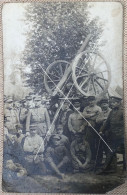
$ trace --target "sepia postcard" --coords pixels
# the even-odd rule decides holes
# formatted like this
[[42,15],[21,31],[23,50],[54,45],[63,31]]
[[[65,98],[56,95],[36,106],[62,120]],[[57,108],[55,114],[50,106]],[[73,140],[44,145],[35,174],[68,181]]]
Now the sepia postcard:
[[3,114],[4,118],[3,147],[2,180],[2,193],[51,193],[102,194],[109,193],[116,188],[126,183],[126,124],[125,104],[124,63],[124,7],[121,2],[55,1],[12,2],[4,3],[2,9],[2,38],[4,81],[4,88],[3,97],[4,105]]

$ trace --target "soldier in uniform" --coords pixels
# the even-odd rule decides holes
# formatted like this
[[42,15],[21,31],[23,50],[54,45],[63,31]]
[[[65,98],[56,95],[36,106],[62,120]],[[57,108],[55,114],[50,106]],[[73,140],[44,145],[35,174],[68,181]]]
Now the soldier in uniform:
[[41,102],[41,96],[38,96],[34,98],[34,102],[35,106],[34,109],[30,109],[27,116],[26,123],[26,131],[29,132],[29,128],[30,124],[34,124],[36,127],[38,131],[38,133],[41,137],[45,138],[47,132],[50,127],[50,120],[48,112],[46,108],[42,107]]
[[[6,104],[5,115],[5,117],[8,116],[8,120],[6,124],[7,128],[8,128],[8,132],[11,133],[15,133],[16,135],[17,131],[17,126],[20,126],[19,117],[17,113],[14,109],[13,105],[13,101],[12,98],[9,98],[6,102],[7,106]],[[10,120],[9,118],[10,115]]]
[[[89,123],[86,124],[86,129],[85,127],[86,133],[86,139],[90,145],[90,147],[92,154],[92,160],[94,161],[96,157],[96,136],[97,136],[93,129],[92,130],[91,125],[94,129],[96,124],[96,119],[101,112],[102,111],[100,107],[96,105],[96,101],[95,96],[89,96],[88,99],[88,107],[87,105],[83,111],[83,115],[85,119],[86,118]],[[89,124],[90,122],[90,126]]]
[[61,136],[57,134],[55,134],[51,136],[49,141],[49,145],[46,150],[45,155],[45,159],[46,165],[49,171],[53,173],[59,177],[62,178],[64,178],[64,172],[69,168],[70,160],[70,155],[67,149],[63,144],[61,146]]
[[72,159],[72,165],[75,173],[76,172],[82,172],[87,170],[91,167],[89,165],[91,158],[91,152],[90,147],[88,142],[83,139],[82,133],[77,133],[76,136],[75,140],[71,143],[71,149],[70,147]]
[[68,127],[71,134],[71,141],[73,141],[75,137],[76,133],[81,132],[83,132],[85,128],[85,127],[84,123],[85,124],[83,119],[79,112],[80,110],[80,103],[79,99],[74,99],[76,100],[72,100],[74,101],[72,102],[74,106],[74,110],[72,114],[70,114],[68,121]]
[[[109,107],[109,101],[107,97],[105,97],[101,99],[99,103],[100,106],[102,110],[102,112],[99,112],[101,113],[97,116],[96,121],[96,131],[97,129],[99,133],[105,140],[106,142],[106,139],[102,133],[101,130],[103,127],[103,126],[105,123],[111,111],[111,109]],[[104,143],[100,138],[100,137],[97,136],[96,139],[96,148],[97,152],[96,150],[97,155],[96,168],[98,167],[99,168],[102,164],[103,154],[103,150],[106,154],[107,147],[106,149],[107,145],[106,147]]]
[[36,173],[37,175],[37,171],[41,171],[41,173],[45,173],[44,156],[43,158],[44,146],[44,142],[43,138],[38,135],[37,132],[36,127],[37,129],[36,125],[30,125],[30,134],[24,139],[23,150],[24,148],[25,160],[25,164],[24,162],[25,167],[29,174],[33,174]]
[[24,99],[20,102],[22,103],[22,107],[20,113],[20,122],[22,126],[23,133],[25,134],[26,132],[26,120],[28,113],[27,104],[26,103],[26,99]]
[[112,153],[107,147],[107,151],[106,160],[104,166],[102,170],[102,172],[116,172],[117,168],[117,157],[116,153],[121,149],[121,151],[124,155],[124,123],[123,112],[123,108],[121,104],[121,100],[123,100],[119,97],[116,97],[114,96],[110,98],[110,103],[112,110],[109,115],[102,129],[102,133],[105,135],[107,143],[110,147],[112,149]]
[[68,128],[68,119],[70,115],[73,111],[69,108],[70,104],[68,101],[69,100],[65,100],[62,107],[60,112],[59,115],[57,122],[57,124],[62,124],[63,128],[63,134],[69,138],[70,141],[70,132]]

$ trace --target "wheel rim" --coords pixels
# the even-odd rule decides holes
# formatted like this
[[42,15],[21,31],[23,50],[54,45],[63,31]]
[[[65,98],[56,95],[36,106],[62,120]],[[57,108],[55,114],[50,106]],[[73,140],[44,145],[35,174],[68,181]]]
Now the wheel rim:
[[70,63],[66,61],[62,60],[57,60],[59,61],[56,61],[49,65],[44,76],[44,81],[45,87],[48,93],[51,94],[52,94],[54,90],[55,90],[57,85],[60,81],[64,74],[67,68],[69,67]]
[[74,60],[72,67],[72,78],[75,86],[83,95],[88,96],[93,95],[97,97],[102,95],[107,92],[110,82],[111,78],[111,74],[110,67],[107,62],[103,56],[103,55],[98,52],[86,51],[85,51],[76,56],[76,57]]

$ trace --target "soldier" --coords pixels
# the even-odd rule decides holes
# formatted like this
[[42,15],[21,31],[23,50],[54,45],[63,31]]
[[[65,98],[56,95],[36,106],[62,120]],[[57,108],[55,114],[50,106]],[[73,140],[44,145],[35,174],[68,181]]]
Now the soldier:
[[[89,123],[87,123],[86,127],[85,131],[86,129],[86,139],[90,145],[90,147],[92,154],[92,160],[94,161],[96,157],[96,136],[97,136],[93,129],[92,130],[91,125],[94,129],[96,124],[96,119],[101,112],[102,111],[100,107],[96,105],[96,101],[95,96],[89,96],[88,99],[88,107],[87,105],[83,111],[83,115],[85,119],[86,118]],[[90,126],[89,124],[90,122]]]
[[82,172],[87,170],[91,167],[89,165],[91,158],[91,152],[90,147],[88,143],[88,142],[83,139],[82,133],[78,133],[76,134],[76,138],[71,144],[71,150],[70,148],[71,152],[72,160],[72,165],[75,173],[76,172]]
[[28,95],[27,97],[26,95],[26,105],[28,110],[33,108],[34,107],[33,100],[32,96]]
[[69,144],[70,146],[69,141],[68,136],[67,138],[64,134],[63,136],[64,129],[63,131],[63,126],[64,125],[60,124],[58,125],[57,126],[57,130],[56,131],[57,133],[60,137],[61,138],[60,145],[64,145],[65,147],[69,149]]
[[69,156],[70,156],[68,151],[66,147],[62,144],[61,146],[61,136],[57,135],[59,134],[55,134],[51,136],[49,141],[49,145],[47,149],[46,150],[45,157],[45,161],[48,169],[52,172],[53,172],[59,177],[63,179],[64,177],[64,173],[69,167],[70,160]]
[[29,132],[29,128],[30,124],[34,124],[36,127],[38,131],[38,134],[44,138],[45,138],[47,132],[50,127],[50,120],[48,112],[46,108],[42,107],[41,102],[41,96],[38,96],[34,98],[35,109],[34,107],[34,109],[30,109],[27,116],[26,123],[26,131]]
[[[111,111],[111,109],[109,107],[109,101],[107,97],[105,97],[101,99],[99,103],[102,110],[102,112],[97,116],[96,121],[96,128],[100,134],[105,140],[106,141],[105,137],[104,136],[101,131],[101,130],[103,127],[103,126],[105,123]],[[97,149],[96,153],[97,155],[96,168],[101,166],[102,164],[103,154],[103,150],[105,153],[107,148],[104,147],[106,147],[104,143],[100,138],[101,137],[96,136],[96,151]]]
[[72,102],[74,106],[73,110],[74,108],[74,110],[72,114],[70,114],[68,121],[68,127],[71,134],[71,141],[73,141],[75,137],[76,133],[80,132],[84,132],[85,126],[84,120],[83,119],[79,112],[80,110],[80,103],[79,99],[74,99],[76,100],[72,100],[74,101]]
[[123,113],[123,109],[121,105],[121,100],[123,100],[119,97],[114,97],[114,96],[110,98],[110,103],[112,110],[109,115],[103,127],[102,132],[105,135],[108,146],[109,145],[113,152],[111,152],[107,147],[107,154],[105,163],[103,168],[102,171],[106,172],[116,172],[117,168],[117,158],[116,154],[118,150],[118,149],[122,149],[122,153],[124,154],[124,124]]
[[71,113],[73,113],[73,111],[69,108],[70,104],[68,101],[69,100],[65,100],[62,107],[60,112],[59,115],[57,122],[57,124],[62,124],[63,128],[63,134],[69,138],[70,141],[70,132],[68,128],[68,119]]
[[15,100],[14,104],[14,108],[17,113],[18,117],[20,116],[21,106],[21,104],[19,100]]
[[[15,133],[16,135],[17,131],[17,127],[16,129],[17,125],[20,126],[19,118],[18,115],[14,109],[13,105],[13,101],[12,98],[10,98],[6,101],[7,105],[5,111],[5,117],[8,116],[8,121],[6,125],[7,125],[8,131],[10,133]],[[10,115],[10,119],[9,117]]]
[[24,142],[23,147],[25,155],[25,165],[26,169],[30,175],[31,174],[37,173],[37,171],[42,171],[42,173],[45,173],[44,156],[43,158],[44,146],[44,142],[43,138],[38,135],[37,132],[36,127],[37,129],[36,125],[30,125],[30,133],[24,140]]
[[26,99],[24,99],[20,102],[22,103],[22,107],[20,113],[20,122],[22,126],[23,133],[25,134],[26,132],[26,120],[28,113],[27,105],[26,100]]

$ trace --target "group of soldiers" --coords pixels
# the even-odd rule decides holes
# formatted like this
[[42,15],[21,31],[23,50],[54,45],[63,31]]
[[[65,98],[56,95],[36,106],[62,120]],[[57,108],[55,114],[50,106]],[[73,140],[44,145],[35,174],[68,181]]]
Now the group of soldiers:
[[[40,174],[54,174],[61,178],[65,177],[66,173],[70,172],[75,173],[79,172],[79,173],[91,171],[95,171],[97,175],[106,172],[115,172],[117,168],[117,153],[120,152],[124,155],[124,128],[123,113],[122,98],[113,96],[109,98],[105,97],[101,98],[97,103],[95,96],[90,96],[81,100],[82,99],[77,98],[70,100],[61,100],[62,104],[57,101],[52,104],[52,99],[43,97],[37,94],[33,96],[29,95],[21,100],[15,100],[11,97],[5,97],[4,120],[4,176],[8,178],[8,173],[12,177],[21,177],[25,175]],[[62,109],[59,109],[60,105]]]

